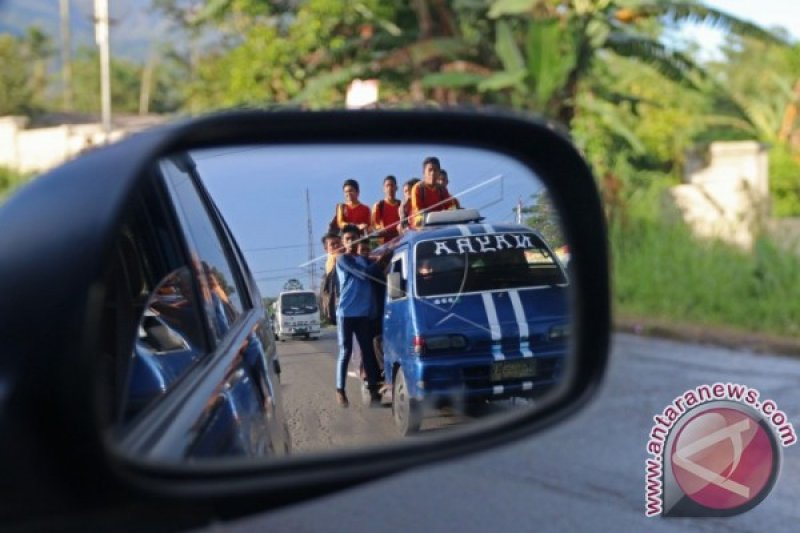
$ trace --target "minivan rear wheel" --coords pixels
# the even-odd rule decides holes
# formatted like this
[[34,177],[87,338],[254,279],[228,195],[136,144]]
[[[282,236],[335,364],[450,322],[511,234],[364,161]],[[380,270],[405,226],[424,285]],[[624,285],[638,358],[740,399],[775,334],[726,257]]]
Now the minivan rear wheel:
[[411,397],[402,368],[399,368],[394,380],[393,385],[392,406],[394,422],[401,435],[406,436],[418,432],[420,428],[422,419],[421,407],[417,401]]

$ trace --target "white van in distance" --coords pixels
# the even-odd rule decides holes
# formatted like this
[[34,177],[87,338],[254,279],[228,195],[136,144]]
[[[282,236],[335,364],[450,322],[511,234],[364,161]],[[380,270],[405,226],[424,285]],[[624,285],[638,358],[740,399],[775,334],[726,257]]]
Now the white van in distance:
[[288,338],[304,337],[306,339],[318,339],[320,335],[320,312],[316,293],[309,290],[291,290],[280,293],[274,305],[273,329],[276,340],[284,341]]

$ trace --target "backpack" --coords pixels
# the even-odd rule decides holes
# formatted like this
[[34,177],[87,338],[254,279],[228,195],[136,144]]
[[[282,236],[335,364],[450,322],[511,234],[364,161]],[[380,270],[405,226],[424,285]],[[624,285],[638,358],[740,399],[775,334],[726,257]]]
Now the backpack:
[[335,212],[328,226],[328,234],[339,234],[338,220],[337,220],[340,207],[342,204],[337,203],[336,206]]
[[320,290],[320,308],[322,317],[330,323],[335,325],[337,323],[336,318],[336,310],[338,305],[339,293],[339,285],[338,278],[335,267],[331,272],[324,274]]

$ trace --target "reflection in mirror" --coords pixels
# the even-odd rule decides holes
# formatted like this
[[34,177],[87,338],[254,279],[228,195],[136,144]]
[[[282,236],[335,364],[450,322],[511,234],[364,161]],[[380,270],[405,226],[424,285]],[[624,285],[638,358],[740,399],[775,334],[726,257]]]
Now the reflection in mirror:
[[[273,326],[281,368],[282,400],[295,453],[393,441],[409,434],[434,434],[452,426],[479,421],[494,414],[529,407],[563,375],[569,327],[567,275],[568,250],[542,184],[529,169],[510,157],[474,148],[421,145],[299,146],[226,148],[192,153],[198,172],[231,229],[273,314]],[[328,272],[338,273],[331,259],[341,252],[320,241],[329,232],[341,233],[345,222],[355,223],[373,262],[390,249],[387,266],[369,284],[376,299],[368,309],[339,301],[369,318],[369,347],[352,340],[352,354],[342,382],[348,408],[335,393],[341,340],[336,337],[346,322],[325,320],[326,309],[301,316],[275,311],[271,304],[299,286],[318,295]],[[379,407],[371,406],[365,355],[377,352]],[[416,201],[448,215],[453,222],[432,220],[425,226],[406,207]],[[339,280],[357,279],[362,272],[354,261],[353,273],[339,268]],[[419,197],[409,202],[411,180],[422,180],[415,190]],[[434,205],[448,194],[456,201]],[[314,322],[323,322],[317,341]]]
[[[511,157],[476,148],[441,145],[372,145],[243,146],[201,150],[162,159],[156,168],[164,201],[145,203],[169,211],[141,217],[138,268],[145,271],[164,265],[142,291],[148,298],[136,311],[139,324],[132,361],[123,365],[127,376],[116,438],[120,448],[138,456],[191,460],[240,455],[271,456],[288,451],[294,454],[367,446],[442,434],[501,415],[532,408],[565,377],[569,360],[569,250],[543,184],[527,167]],[[269,319],[259,321],[249,312],[260,297]],[[203,185],[219,212],[202,200]]]
[[187,268],[183,267],[168,274],[156,287],[145,306],[139,325],[132,361],[127,383],[127,393],[123,410],[125,420],[129,420],[145,406],[166,392],[170,387],[202,353],[203,333],[193,309],[194,308],[191,277]]

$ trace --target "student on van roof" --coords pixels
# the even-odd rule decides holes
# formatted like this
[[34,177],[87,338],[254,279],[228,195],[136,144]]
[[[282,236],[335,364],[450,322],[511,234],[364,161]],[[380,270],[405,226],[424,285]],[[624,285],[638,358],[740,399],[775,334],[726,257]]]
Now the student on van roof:
[[441,166],[438,157],[427,157],[423,162],[423,181],[415,185],[411,191],[411,215],[410,224],[412,228],[420,227],[423,222],[424,213],[446,210],[454,207],[451,197],[447,189],[439,184]]
[[[444,169],[440,169],[438,185],[448,191],[449,181],[449,177],[447,171]],[[459,200],[454,196],[450,199],[452,199],[452,204],[453,208],[458,209],[462,209]]]
[[411,178],[403,184],[403,199],[400,206],[400,233],[402,233],[408,229],[410,225],[411,207],[411,192],[413,188],[420,180],[419,178]]
[[338,228],[343,232],[344,227],[348,224],[354,224],[360,232],[360,236],[366,235],[369,231],[371,220],[370,208],[359,201],[360,188],[358,182],[353,179],[346,179],[343,184],[343,191],[345,199],[345,203],[341,204],[337,204],[336,217]]
[[397,182],[394,176],[390,175],[384,178],[383,184],[384,198],[373,205],[372,212],[372,227],[377,232],[382,245],[398,236],[398,231],[397,227],[400,219],[400,201],[396,198],[397,186]]

